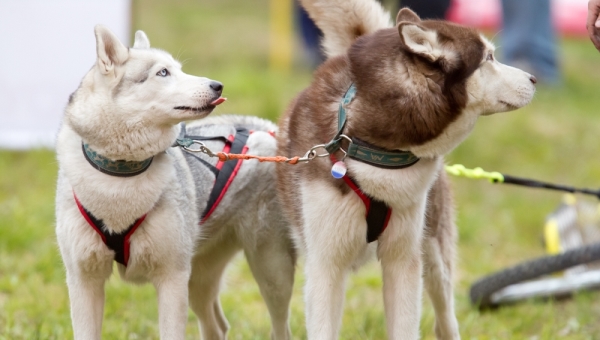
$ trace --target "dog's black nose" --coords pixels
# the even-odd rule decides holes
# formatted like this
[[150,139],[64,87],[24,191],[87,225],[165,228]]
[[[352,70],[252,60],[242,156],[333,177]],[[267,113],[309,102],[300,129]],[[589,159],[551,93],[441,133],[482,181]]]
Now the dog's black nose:
[[538,83],[537,82],[537,78],[535,76],[531,75],[530,77],[530,81],[534,84]]
[[212,89],[220,95],[222,92],[223,88],[223,84],[219,82],[215,81],[211,81],[210,85],[209,85],[211,89]]

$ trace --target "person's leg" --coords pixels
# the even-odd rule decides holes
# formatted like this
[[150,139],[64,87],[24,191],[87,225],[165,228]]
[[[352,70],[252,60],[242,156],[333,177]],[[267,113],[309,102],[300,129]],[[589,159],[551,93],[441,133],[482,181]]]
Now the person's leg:
[[560,83],[560,74],[556,43],[556,33],[551,21],[550,2],[546,0],[502,0],[503,20],[503,26],[501,36],[501,49],[504,62],[524,69],[533,74],[542,82],[549,83]]
[[310,64],[312,67],[316,67],[322,63],[325,59],[320,46],[320,42],[322,37],[322,33],[309,16],[307,12],[299,5],[298,1],[294,1],[295,13],[298,28],[304,45],[306,49],[306,54]]
[[408,7],[419,15],[423,19],[445,19],[447,12],[450,6],[450,0],[400,0],[399,3],[400,8],[403,7]]

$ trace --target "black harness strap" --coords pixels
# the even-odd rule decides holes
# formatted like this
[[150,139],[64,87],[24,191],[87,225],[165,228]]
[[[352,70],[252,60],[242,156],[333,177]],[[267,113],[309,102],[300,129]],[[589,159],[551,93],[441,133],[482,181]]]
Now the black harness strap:
[[386,228],[388,224],[392,209],[388,207],[385,203],[376,199],[369,197],[371,200],[371,205],[366,217],[367,225],[367,242],[370,243],[377,240]]
[[189,153],[189,155],[193,157],[202,164],[210,170],[216,176],[214,177],[218,176],[219,172],[219,169],[193,153]]
[[[215,183],[209,197],[207,205],[202,215],[201,220],[203,223],[209,217],[216,208],[224,195],[233,179],[237,175],[237,171],[242,164],[242,160],[238,160],[237,162],[232,161],[224,162],[221,169],[216,176]],[[231,143],[230,153],[235,154],[244,154],[247,148],[246,143],[250,133],[246,128],[236,128],[236,134],[234,139]]]

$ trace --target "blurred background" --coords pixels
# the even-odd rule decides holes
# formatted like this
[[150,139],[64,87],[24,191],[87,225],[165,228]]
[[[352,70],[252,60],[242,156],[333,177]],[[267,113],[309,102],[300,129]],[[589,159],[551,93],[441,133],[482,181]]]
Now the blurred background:
[[[233,113],[256,115],[276,121],[292,98],[309,84],[313,70],[319,63],[318,34],[291,0],[171,0],[123,0],[83,1],[1,0],[0,5],[0,180],[0,339],[63,339],[72,337],[64,270],[54,236],[54,194],[57,166],[53,149],[55,135],[68,97],[95,61],[94,24],[104,23],[129,46],[137,29],[145,30],[153,46],[168,51],[183,63],[183,71],[224,82],[224,95],[230,99],[212,114]],[[552,182],[595,188],[600,187],[600,55],[585,34],[587,0],[445,0],[422,0],[414,6],[422,17],[439,15],[439,11],[428,12],[438,1],[444,18],[479,28],[497,45],[496,58],[528,70],[541,80],[532,104],[515,112],[483,117],[471,136],[447,157],[447,162]],[[584,292],[562,301],[534,301],[483,313],[469,305],[468,288],[479,277],[545,253],[541,240],[545,219],[561,202],[562,194],[453,177],[460,238],[456,282],[457,313],[463,339],[597,339],[600,333],[600,293]],[[108,339],[158,339],[156,297],[153,287],[125,285],[116,275],[108,281],[103,334]],[[243,256],[239,256],[227,271],[221,300],[231,326],[230,339],[266,339],[269,335],[269,317]],[[375,261],[355,273],[349,283],[341,339],[385,339],[385,330],[379,266]],[[305,339],[302,293],[303,265],[300,260],[292,304],[292,331],[296,339]],[[433,312],[426,297],[421,328],[423,339],[433,339]],[[190,312],[187,333],[190,339],[199,338],[195,319]],[[386,0],[384,4],[394,16],[401,2]]]

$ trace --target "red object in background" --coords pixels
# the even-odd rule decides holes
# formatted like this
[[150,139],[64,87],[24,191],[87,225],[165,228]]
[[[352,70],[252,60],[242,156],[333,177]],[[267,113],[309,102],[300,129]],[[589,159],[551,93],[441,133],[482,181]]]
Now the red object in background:
[[500,0],[453,0],[447,14],[447,19],[457,23],[481,29],[498,29],[501,25],[501,11]]
[[[447,19],[454,22],[482,29],[500,30],[502,23],[502,12],[500,0],[452,0],[451,6],[448,12]],[[587,36],[586,24],[587,14],[587,6],[588,0],[550,0],[552,3],[552,10],[553,22],[559,35],[578,36]]]

